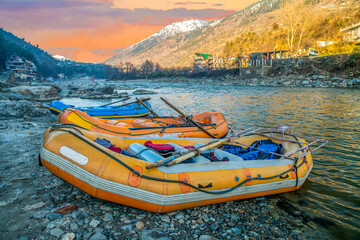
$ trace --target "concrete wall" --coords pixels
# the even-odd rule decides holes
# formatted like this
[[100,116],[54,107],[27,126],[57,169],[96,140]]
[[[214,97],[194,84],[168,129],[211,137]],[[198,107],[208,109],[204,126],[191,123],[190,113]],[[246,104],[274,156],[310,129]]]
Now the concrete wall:
[[240,68],[239,74],[239,78],[240,80],[245,79],[262,78],[262,67],[260,66],[258,66],[256,67]]

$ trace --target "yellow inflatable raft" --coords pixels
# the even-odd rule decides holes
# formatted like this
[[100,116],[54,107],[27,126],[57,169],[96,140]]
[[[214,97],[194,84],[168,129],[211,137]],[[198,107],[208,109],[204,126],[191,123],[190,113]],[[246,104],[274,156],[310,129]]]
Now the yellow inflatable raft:
[[178,137],[185,138],[189,137],[194,138],[211,138],[209,137],[219,138],[224,137],[229,131],[227,123],[223,114],[209,111],[202,113],[193,115],[192,120],[197,122],[204,130],[188,122],[183,117],[159,117],[137,118],[105,119],[100,119],[94,118],[79,110],[75,109],[67,109],[59,114],[57,121],[60,123],[66,123],[75,124],[86,129],[96,132],[125,137],[128,136],[141,137]]
[[[54,125],[43,134],[43,142],[40,155],[42,164],[52,173],[87,193],[95,197],[141,209],[153,212],[167,212],[187,208],[241,199],[293,191],[301,187],[309,175],[313,165],[313,161],[310,151],[310,146],[315,146],[315,143],[323,143],[318,148],[325,144],[325,140],[307,140],[275,129],[270,132],[261,128],[241,133],[240,137],[229,139],[159,138],[149,140],[154,144],[172,144],[178,146],[187,146],[188,151],[179,155],[184,156],[195,151],[199,153],[213,145],[226,144],[232,146],[241,146],[245,149],[255,141],[268,139],[277,144],[281,145],[283,150],[281,154],[271,153],[278,155],[279,159],[255,160],[244,160],[240,157],[233,155],[225,161],[195,161],[191,163],[180,163],[170,166],[160,166],[148,169],[151,162],[117,153],[96,142],[97,139],[105,139],[115,146],[128,151],[135,144],[141,146],[150,139],[123,138],[102,134],[68,126]],[[137,153],[136,157],[153,150],[142,150]],[[193,150],[188,146],[202,145]],[[201,155],[193,158],[199,157],[204,160]]]

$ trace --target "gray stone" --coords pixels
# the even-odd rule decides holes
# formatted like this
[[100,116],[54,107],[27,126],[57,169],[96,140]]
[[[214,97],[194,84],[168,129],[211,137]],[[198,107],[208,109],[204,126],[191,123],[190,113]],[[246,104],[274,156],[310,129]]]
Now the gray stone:
[[113,218],[112,214],[108,213],[107,212],[104,216],[103,220],[107,222],[110,221],[114,220],[113,219]]
[[109,212],[113,210],[112,208],[105,205],[101,205],[100,208],[101,210],[108,211]]
[[305,80],[301,82],[303,83],[302,84],[304,85],[308,85],[309,83],[309,81]]
[[180,213],[179,213],[174,217],[177,219],[183,219],[184,218],[184,214]]
[[203,214],[203,219],[205,222],[209,222],[210,219],[209,218],[207,214]]
[[75,239],[75,236],[77,236],[73,233],[67,233],[63,235],[61,239],[62,240],[71,240]]
[[55,228],[50,231],[50,235],[51,235],[55,237],[60,238],[60,236],[65,232],[59,228]]
[[216,231],[218,229],[218,225],[214,223],[213,222],[210,226],[210,227],[212,231]]
[[14,92],[29,96],[34,100],[38,100],[47,101],[56,100],[60,99],[60,96],[58,92],[55,87],[49,86],[17,86],[19,87],[15,87],[9,88],[10,92]]
[[249,236],[257,237],[258,235],[259,234],[253,231],[250,231],[248,232]]
[[89,224],[91,227],[96,228],[100,223],[100,221],[98,220],[92,219],[92,220]]
[[218,240],[218,238],[208,235],[201,235],[199,239],[200,240]]
[[232,227],[231,230],[235,235],[240,235],[241,233],[241,231],[239,227]]
[[160,217],[160,218],[163,222],[170,223],[170,217],[167,215],[163,215],[161,216]]
[[121,227],[122,230],[130,232],[131,230],[132,232],[132,226],[130,223],[129,225],[125,225]]
[[313,75],[312,78],[313,79],[315,80],[318,79],[319,76],[317,75]]
[[231,220],[238,220],[239,219],[239,215],[237,214],[231,214],[230,216]]
[[47,216],[47,218],[51,221],[53,221],[62,217],[63,215],[59,213],[49,213]]
[[97,89],[97,91],[103,94],[113,94],[114,90],[114,87],[112,86],[106,86],[100,89]]
[[141,238],[139,239],[148,240],[170,240],[172,239],[167,236],[166,237],[166,233],[164,233],[163,229],[159,228],[156,228],[148,230],[143,229],[140,233],[141,234]]
[[72,223],[70,224],[70,228],[72,231],[76,231],[78,228],[78,224],[74,223]]
[[157,92],[153,91],[146,90],[142,89],[137,89],[139,90],[135,90],[133,93],[134,95],[138,95],[153,94],[157,94]]
[[94,234],[90,239],[91,240],[105,240],[108,238],[106,236],[101,233],[98,232]]
[[242,235],[244,240],[249,240],[249,236],[245,234]]
[[161,222],[161,227],[164,228],[169,228],[169,224],[165,222]]

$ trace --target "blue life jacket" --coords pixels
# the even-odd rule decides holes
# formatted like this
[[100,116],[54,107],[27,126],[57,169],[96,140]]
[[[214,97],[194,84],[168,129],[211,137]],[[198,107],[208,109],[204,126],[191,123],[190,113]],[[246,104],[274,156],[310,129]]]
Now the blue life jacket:
[[[281,157],[279,156],[268,152],[278,153],[279,154],[283,154],[283,148],[282,144],[277,144],[273,142],[273,141],[269,139],[265,139],[265,140],[256,141],[251,144],[251,147],[247,148],[242,148],[241,146],[227,145],[222,145],[219,149],[230,153],[238,156],[244,159],[245,160],[255,160],[274,159],[278,159]],[[259,151],[261,150],[254,149],[254,146],[255,147],[265,151]]]

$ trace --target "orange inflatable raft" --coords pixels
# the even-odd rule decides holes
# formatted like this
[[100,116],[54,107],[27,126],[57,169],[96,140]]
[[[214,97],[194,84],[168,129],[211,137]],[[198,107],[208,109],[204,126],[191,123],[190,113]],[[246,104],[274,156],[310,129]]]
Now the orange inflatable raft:
[[114,145],[128,151],[132,144],[142,145],[150,139],[127,137],[123,138],[89,131],[79,128],[57,125],[48,129],[43,136],[43,142],[40,154],[42,164],[52,173],[87,193],[95,197],[141,209],[153,212],[164,212],[240,199],[249,198],[292,191],[300,188],[308,177],[313,166],[313,162],[310,149],[319,140],[311,141],[305,140],[296,136],[277,132],[257,131],[251,131],[243,136],[230,141],[226,139],[162,138],[151,139],[152,144],[163,144],[168,143],[179,146],[193,146],[197,144],[216,144],[221,141],[234,146],[250,146],[254,141],[268,139],[282,146],[283,151],[279,159],[255,160],[244,160],[235,155],[226,161],[213,162],[209,161],[195,161],[191,163],[179,163],[172,166],[163,166],[147,169],[151,162],[114,152],[96,142],[97,138],[106,139]]
[[[58,119],[58,123],[67,123],[74,124],[86,129],[96,132],[119,136],[156,137],[203,138],[210,138],[211,136],[201,129],[188,121],[184,118],[180,117],[159,117],[137,118],[126,118],[107,120],[109,119],[100,119],[94,118],[79,110],[75,109],[67,109],[59,114]],[[224,116],[220,113],[207,111],[203,113],[193,115],[192,120],[196,122],[204,129],[216,138],[224,137],[229,131],[227,123]]]

